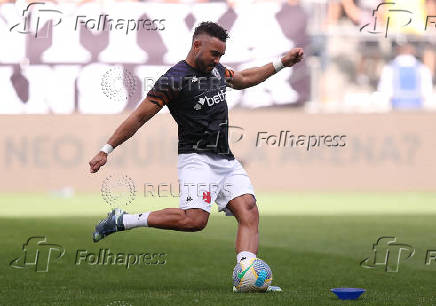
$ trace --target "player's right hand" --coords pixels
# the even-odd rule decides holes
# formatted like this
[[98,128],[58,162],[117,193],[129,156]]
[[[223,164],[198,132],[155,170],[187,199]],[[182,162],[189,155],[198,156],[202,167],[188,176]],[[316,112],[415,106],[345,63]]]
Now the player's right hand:
[[107,160],[107,154],[104,152],[100,151],[89,163],[90,167],[90,173],[94,173],[98,171],[100,168],[101,167],[106,164]]
[[291,67],[301,61],[304,57],[304,50],[301,48],[294,48],[285,54],[286,55],[282,58],[282,62],[285,67]]

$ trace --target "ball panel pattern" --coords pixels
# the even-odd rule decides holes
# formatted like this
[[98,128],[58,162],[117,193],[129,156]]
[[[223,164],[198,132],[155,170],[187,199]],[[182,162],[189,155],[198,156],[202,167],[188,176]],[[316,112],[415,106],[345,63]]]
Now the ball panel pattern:
[[233,271],[233,284],[239,292],[264,292],[268,288],[272,281],[272,272],[269,266],[262,260],[258,258],[251,258],[247,260],[241,260],[241,262],[236,265]]

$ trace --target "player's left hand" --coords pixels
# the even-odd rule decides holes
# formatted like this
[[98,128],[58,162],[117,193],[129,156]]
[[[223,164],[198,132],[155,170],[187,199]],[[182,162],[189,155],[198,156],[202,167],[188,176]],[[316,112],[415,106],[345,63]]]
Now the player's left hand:
[[297,63],[304,59],[304,50],[301,48],[293,48],[282,57],[282,62],[285,67],[291,67]]

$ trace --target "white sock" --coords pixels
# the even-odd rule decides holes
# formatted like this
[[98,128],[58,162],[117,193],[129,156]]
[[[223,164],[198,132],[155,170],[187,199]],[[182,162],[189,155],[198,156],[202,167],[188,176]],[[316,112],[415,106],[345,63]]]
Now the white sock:
[[246,251],[243,251],[237,254],[237,263],[238,263],[243,259],[256,258],[256,254],[254,254],[250,252]]
[[148,220],[149,214],[152,212],[146,212],[132,215],[128,214],[124,214],[123,217],[123,224],[126,230],[131,229],[137,227],[148,227]]

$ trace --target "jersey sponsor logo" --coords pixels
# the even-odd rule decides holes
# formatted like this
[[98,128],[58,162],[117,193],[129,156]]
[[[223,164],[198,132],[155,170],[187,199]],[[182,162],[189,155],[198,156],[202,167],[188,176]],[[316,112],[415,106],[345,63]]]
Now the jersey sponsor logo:
[[203,200],[208,203],[211,203],[211,196],[210,192],[203,192]]
[[199,110],[203,107],[206,102],[209,107],[210,107],[223,101],[225,101],[226,96],[226,92],[224,90],[220,90],[217,94],[211,97],[207,97],[207,96],[199,98],[199,99],[195,105],[194,108],[195,110]]

